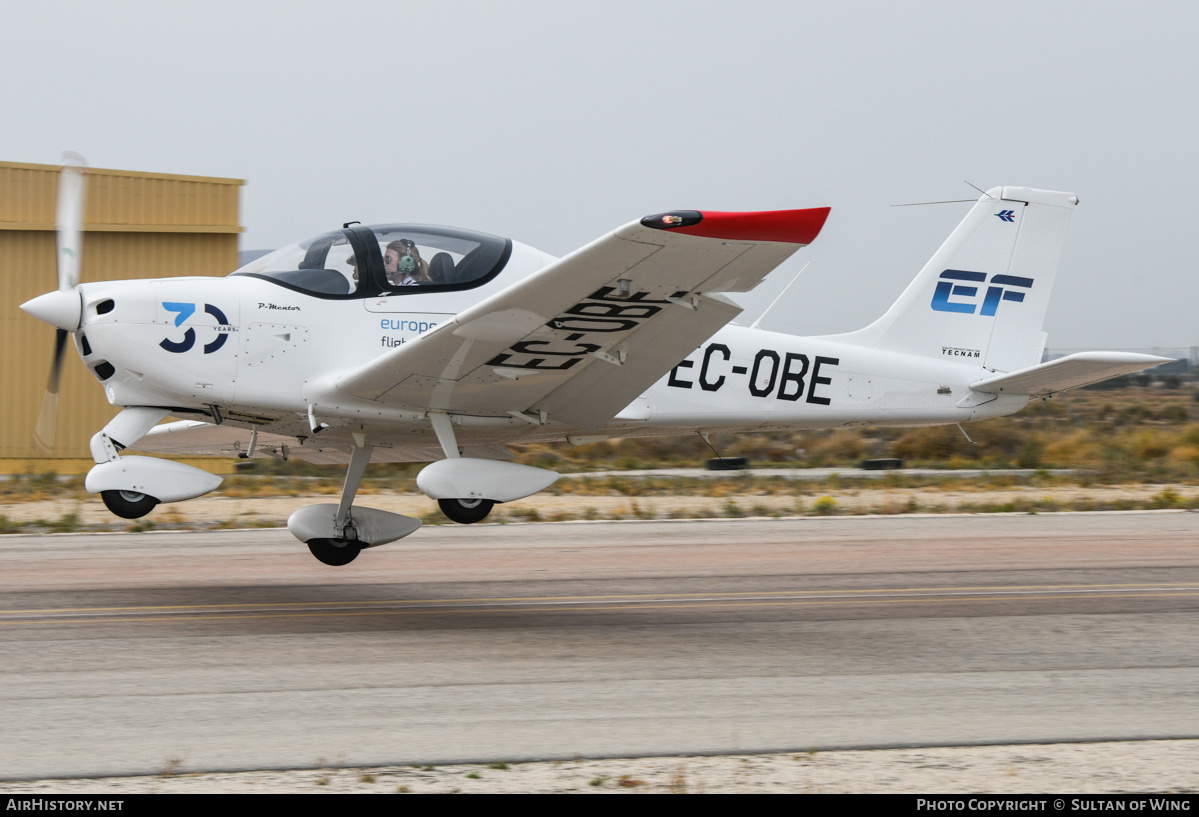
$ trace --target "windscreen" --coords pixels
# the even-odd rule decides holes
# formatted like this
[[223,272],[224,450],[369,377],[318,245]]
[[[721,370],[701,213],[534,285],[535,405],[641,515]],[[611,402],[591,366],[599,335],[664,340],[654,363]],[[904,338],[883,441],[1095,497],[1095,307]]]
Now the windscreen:
[[384,264],[384,278],[380,283],[380,288],[391,294],[415,294],[415,288],[462,289],[478,285],[491,278],[502,268],[510,253],[510,241],[493,236],[444,228],[433,228],[408,225],[383,225],[371,227],[379,244]]
[[[414,295],[424,292],[469,289],[489,281],[503,269],[511,253],[511,241],[495,236],[450,228],[409,225],[381,225],[367,228],[355,227],[327,233],[292,244],[254,260],[232,273],[266,279],[295,290],[326,298],[367,297],[382,295]],[[372,238],[378,245],[378,255],[371,243]]]
[[254,260],[237,270],[231,275],[252,275],[276,281],[294,289],[318,295],[350,295],[360,290],[359,272],[354,252],[346,235],[342,231],[324,234],[294,243]]

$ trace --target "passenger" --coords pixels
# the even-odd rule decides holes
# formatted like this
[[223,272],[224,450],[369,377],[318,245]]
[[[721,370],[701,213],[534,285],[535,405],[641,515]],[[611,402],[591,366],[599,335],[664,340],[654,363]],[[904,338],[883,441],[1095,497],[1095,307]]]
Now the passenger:
[[359,284],[359,273],[357,265],[356,256],[352,253],[347,259],[346,264],[352,267],[352,282],[350,288],[350,292],[356,292]]
[[418,249],[410,239],[401,239],[387,244],[384,256],[384,268],[389,283],[393,286],[411,286],[432,283],[428,270],[428,265],[421,257]]

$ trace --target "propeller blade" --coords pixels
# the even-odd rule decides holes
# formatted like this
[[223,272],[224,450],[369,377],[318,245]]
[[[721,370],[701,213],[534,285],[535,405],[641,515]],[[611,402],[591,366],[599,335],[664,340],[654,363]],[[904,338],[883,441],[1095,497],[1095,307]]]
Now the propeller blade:
[[[65,152],[60,175],[56,215],[58,291],[71,293],[78,300],[77,287],[79,283],[86,186],[84,171],[88,163],[78,154]],[[43,401],[34,432],[35,443],[48,454],[55,445],[59,390],[62,368],[69,332],[62,325],[72,324],[77,328],[78,320],[72,320],[73,315],[61,316],[62,308],[51,311],[58,320],[49,322],[57,324],[54,355]],[[70,301],[64,296],[60,296],[51,306]],[[46,315],[35,314],[43,321]]]
[[80,258],[82,239],[85,196],[85,178],[83,170],[87,162],[77,154],[68,152],[63,154],[63,164],[60,176],[56,220],[58,255],[58,287],[60,291],[72,290],[78,285],[80,276]]
[[34,432],[35,443],[46,453],[50,453],[55,444],[58,397],[62,366],[69,332],[58,328],[56,332],[54,357],[43,400]]

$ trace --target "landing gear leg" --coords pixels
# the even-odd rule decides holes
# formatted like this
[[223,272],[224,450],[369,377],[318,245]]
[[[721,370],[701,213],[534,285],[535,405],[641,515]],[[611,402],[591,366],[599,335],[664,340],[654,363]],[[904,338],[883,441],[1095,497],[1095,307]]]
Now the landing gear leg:
[[[90,440],[90,449],[96,464],[100,465],[121,460],[120,451],[139,440],[156,424],[167,415],[167,410],[142,407],[129,407],[124,409]],[[101,490],[100,494],[105,505],[114,515],[126,519],[138,519],[150,513],[159,502],[158,498],[134,490]]]
[[[481,521],[489,515],[495,503],[493,500],[477,498],[444,498],[437,500],[440,508],[446,517],[455,522],[462,524],[470,524]],[[428,417],[447,459],[457,459],[461,457],[449,415],[441,412],[429,412]]]
[[334,517],[334,529],[341,535],[335,538],[314,538],[307,541],[308,548],[318,560],[327,565],[340,566],[348,564],[354,560],[362,549],[351,513],[353,501],[374,448],[365,444],[365,434],[354,433],[355,446],[352,451],[340,501]]
[[120,451],[144,437],[149,430],[167,415],[168,410],[143,407],[129,407],[124,409],[90,440],[90,449],[95,463],[100,464],[118,460]]

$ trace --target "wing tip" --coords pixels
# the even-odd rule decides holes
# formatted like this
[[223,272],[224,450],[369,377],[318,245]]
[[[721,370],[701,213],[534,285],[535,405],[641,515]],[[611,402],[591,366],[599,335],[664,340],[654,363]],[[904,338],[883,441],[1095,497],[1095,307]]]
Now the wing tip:
[[640,221],[642,225],[650,228],[703,237],[728,240],[763,241],[805,245],[811,243],[820,232],[830,212],[830,207],[790,210],[751,212],[731,212],[680,210],[647,216]]

